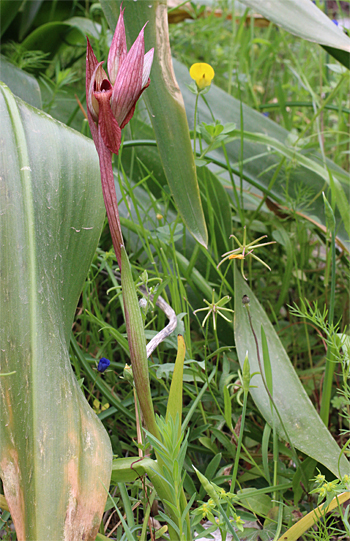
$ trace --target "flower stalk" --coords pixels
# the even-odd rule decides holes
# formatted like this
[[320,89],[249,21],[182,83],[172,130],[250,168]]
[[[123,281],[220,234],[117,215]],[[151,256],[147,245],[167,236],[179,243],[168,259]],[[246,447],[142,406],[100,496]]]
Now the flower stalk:
[[104,62],[98,62],[88,39],[87,41],[86,76],[87,114],[91,132],[99,157],[103,195],[113,244],[121,275],[126,324],[130,355],[137,396],[147,428],[155,437],[159,436],[154,413],[149,381],[147,354],[143,323],[129,261],[126,253],[121,229],[112,163],[112,153],[118,154],[121,143],[121,131],[133,116],[137,102],[143,92],[150,84],[149,76],[153,59],[153,49],[144,54],[144,26],[129,51],[127,49],[124,21],[124,10],[120,7],[120,13],[108,57],[107,66],[109,79],[102,66]]

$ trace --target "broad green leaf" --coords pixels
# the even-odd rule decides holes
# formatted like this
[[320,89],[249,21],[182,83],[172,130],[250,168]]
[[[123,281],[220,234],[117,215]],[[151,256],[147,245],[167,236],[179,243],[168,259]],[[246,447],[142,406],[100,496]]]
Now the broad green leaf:
[[7,60],[4,56],[0,55],[1,72],[0,73],[0,80],[8,86],[13,93],[31,105],[40,109],[42,105],[41,102],[41,94],[39,84],[33,76],[15,66]]
[[[338,476],[338,462],[340,454],[340,449],[322,421],[306,393],[287,355],[279,338],[264,310],[236,267],[235,272],[235,313],[234,318],[235,340],[239,361],[242,367],[248,349],[251,373],[260,372],[254,338],[249,323],[248,316],[242,302],[243,295],[248,295],[250,302],[250,311],[254,330],[258,340],[260,355],[262,360],[262,344],[260,328],[264,327],[269,350],[273,381],[273,399],[278,409],[291,441],[300,451],[313,458],[328,468],[334,475]],[[254,387],[250,391],[255,402],[261,413],[267,422],[272,426],[272,416],[269,398],[263,385],[261,375],[255,375],[251,382]],[[343,455],[340,460],[340,471],[342,476],[349,472],[349,463]],[[283,429],[275,416],[275,424],[280,437],[285,438]]]
[[267,516],[272,504],[271,499],[267,494],[262,494],[258,492],[256,488],[247,488],[238,491],[237,495],[240,497],[244,495],[245,497],[240,500],[240,505],[246,508],[259,515],[263,516]]
[[336,25],[313,3],[309,0],[271,0],[267,1],[263,0],[240,0],[246,5],[257,11],[265,17],[293,34],[309,41],[315,42],[328,48],[329,53],[334,56],[340,51],[345,51],[345,54],[337,59],[350,69],[350,38],[342,31],[341,27]]
[[[151,73],[151,83],[144,96],[154,130],[163,167],[177,207],[187,227],[198,242],[205,246],[207,245],[207,232],[200,197],[191,143],[183,100],[174,75],[170,52],[167,17],[167,4],[165,0],[153,0],[149,2],[145,1],[126,2],[124,16],[128,46],[134,41],[144,24],[148,21],[145,31],[145,50],[155,47],[154,58]],[[101,4],[109,24],[113,32],[119,16],[120,1],[101,0]]]
[[85,45],[86,41],[86,35],[90,37],[94,38],[98,40],[101,36],[101,25],[89,19],[84,17],[80,17],[76,16],[66,20],[65,23],[78,30],[79,30],[83,37],[84,43]]
[[[349,250],[348,222],[345,209],[349,207],[350,193],[350,179],[348,173],[330,160],[326,160],[327,168],[323,167],[321,157],[317,152],[297,149],[289,145],[289,132],[247,105],[242,104],[242,115],[244,135],[243,152],[243,179],[253,186],[261,190],[278,203],[286,204],[286,190],[291,201],[296,197],[296,188],[308,191],[311,198],[315,197],[310,208],[301,202],[297,209],[309,220],[320,224],[325,228],[325,218],[322,192],[330,183],[328,169],[335,180],[334,191],[342,194],[337,202],[339,209],[335,213],[337,224],[337,236]],[[239,187],[239,162],[241,158],[241,143],[238,134],[241,123],[241,103],[213,84],[205,97],[216,119],[223,123],[234,122],[238,128],[234,140],[226,146],[227,152],[236,181]],[[186,86],[189,82],[188,70],[185,66],[174,60],[174,70],[184,98],[187,113],[190,123],[194,113],[195,97]],[[200,99],[198,105],[199,119],[209,124],[213,122],[205,102]],[[287,172],[283,167],[272,187],[270,183],[276,168],[284,156],[289,160]],[[225,155],[220,147],[208,154],[219,163],[226,164]],[[223,173],[225,187],[233,198],[231,183],[228,174]],[[345,227],[341,217],[347,225]]]
[[45,541],[90,538],[96,536],[107,495],[104,487],[109,485],[112,457],[109,437],[83,396],[72,370],[68,351],[72,321],[82,287],[98,242],[105,215],[101,191],[98,159],[92,142],[17,98],[2,82],[0,88],[1,141],[0,170],[0,296],[1,314],[0,337],[0,373],[16,372],[12,376],[0,377],[0,473],[6,497],[19,539]]

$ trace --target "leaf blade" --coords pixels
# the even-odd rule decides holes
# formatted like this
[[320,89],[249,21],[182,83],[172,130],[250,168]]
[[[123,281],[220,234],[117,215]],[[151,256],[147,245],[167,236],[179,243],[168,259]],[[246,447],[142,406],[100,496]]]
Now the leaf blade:
[[[0,331],[0,340],[6,342],[0,353],[0,372],[7,372],[11,366],[15,374],[0,379],[0,474],[18,538],[52,540],[52,531],[65,533],[68,538],[74,538],[77,528],[89,535],[97,532],[96,518],[102,515],[106,496],[103,485],[96,485],[96,476],[106,485],[109,481],[112,454],[108,435],[88,405],[78,385],[71,368],[68,349],[70,330],[78,298],[95,250],[104,220],[104,215],[97,156],[90,141],[16,98],[2,82],[0,86],[1,134],[4,146],[0,159],[0,203],[3,210],[0,220],[1,260],[0,300],[4,316]],[[91,493],[94,497],[95,510],[88,507]]]
[[[262,344],[260,330],[263,325],[269,346],[271,367],[274,380],[274,400],[293,445],[325,466],[338,477],[338,460],[340,453],[340,449],[325,426],[308,397],[273,327],[264,310],[249,287],[235,266],[235,314],[234,321],[235,339],[239,361],[242,366],[248,348],[251,372],[260,372],[255,345],[245,309],[241,301],[243,295],[248,295],[250,302],[250,308],[254,329],[258,339],[260,352],[262,350]],[[254,376],[252,383],[258,387],[251,389],[252,397],[267,422],[272,426],[272,417],[269,398],[262,383],[261,376]],[[340,461],[340,471],[343,476],[349,469],[349,464],[343,455]],[[284,437],[283,430],[277,419],[275,419],[276,427],[280,435]]]

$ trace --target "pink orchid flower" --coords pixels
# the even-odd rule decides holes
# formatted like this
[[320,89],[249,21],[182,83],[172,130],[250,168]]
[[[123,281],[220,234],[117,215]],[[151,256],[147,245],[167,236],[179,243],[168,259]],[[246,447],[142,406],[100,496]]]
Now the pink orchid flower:
[[134,113],[136,104],[142,93],[150,84],[149,76],[153,60],[154,48],[144,54],[144,26],[128,53],[127,50],[123,12],[122,6],[109,53],[107,63],[109,80],[102,66],[104,62],[98,62],[88,39],[87,42],[86,73],[86,89],[88,116],[90,128],[98,151],[101,139],[110,152],[118,154],[121,142],[121,131],[131,119]]
[[131,119],[134,113],[136,104],[142,93],[150,84],[149,74],[152,66],[154,50],[153,48],[144,55],[144,26],[128,53],[127,50],[123,12],[122,6],[109,53],[107,64],[109,80],[102,66],[104,62],[98,62],[88,39],[87,40],[86,73],[86,84],[87,112],[90,129],[99,156],[103,196],[113,243],[120,270],[121,268],[121,249],[124,244],[121,230],[111,157],[113,153],[118,154],[121,143],[121,131]]

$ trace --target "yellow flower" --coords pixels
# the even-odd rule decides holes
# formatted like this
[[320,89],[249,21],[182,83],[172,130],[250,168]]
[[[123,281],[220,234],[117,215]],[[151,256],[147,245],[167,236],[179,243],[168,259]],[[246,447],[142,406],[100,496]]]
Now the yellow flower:
[[214,77],[215,73],[213,69],[209,64],[203,63],[196,63],[191,66],[190,71],[190,75],[192,79],[196,82],[198,88],[201,90],[211,85],[211,82]]
[[246,258],[245,257],[243,254],[232,254],[227,258],[230,259],[238,259],[242,260]]

